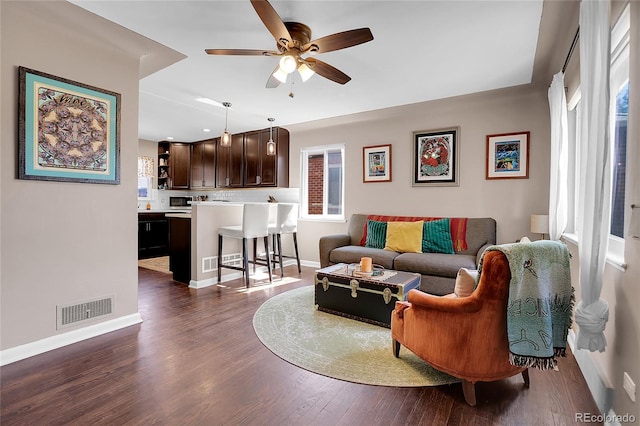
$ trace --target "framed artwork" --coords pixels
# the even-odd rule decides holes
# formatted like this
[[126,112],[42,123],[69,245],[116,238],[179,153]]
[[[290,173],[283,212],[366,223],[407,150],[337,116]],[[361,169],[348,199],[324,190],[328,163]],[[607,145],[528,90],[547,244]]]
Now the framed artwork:
[[528,178],[529,160],[529,147],[530,131],[516,133],[487,135],[486,138],[486,154],[487,158],[486,167],[486,179],[499,179]]
[[392,180],[391,167],[391,144],[383,145],[363,147],[363,182],[367,183],[372,182],[388,182]]
[[91,183],[120,184],[120,94],[19,66],[19,139],[18,178],[23,179]]
[[459,186],[459,158],[460,126],[448,128],[426,131],[413,132],[412,181],[412,186]]

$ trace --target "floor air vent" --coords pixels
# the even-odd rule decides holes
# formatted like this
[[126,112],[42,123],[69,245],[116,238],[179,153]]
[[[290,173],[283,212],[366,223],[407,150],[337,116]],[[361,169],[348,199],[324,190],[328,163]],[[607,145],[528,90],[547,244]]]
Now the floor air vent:
[[80,322],[90,320],[98,317],[113,314],[114,298],[112,295],[111,297],[89,301],[67,306],[57,306],[57,328],[62,328],[76,324]]

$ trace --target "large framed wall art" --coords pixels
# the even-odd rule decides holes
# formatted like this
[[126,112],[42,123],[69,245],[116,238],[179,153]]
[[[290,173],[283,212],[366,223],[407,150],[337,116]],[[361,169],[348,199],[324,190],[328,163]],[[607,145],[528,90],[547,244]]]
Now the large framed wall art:
[[460,126],[450,128],[413,132],[412,181],[412,186],[459,186],[459,158]]
[[120,94],[19,66],[19,152],[18,179],[111,184],[120,184]]
[[530,131],[516,133],[487,135],[486,138],[486,154],[487,158],[486,169],[486,179],[528,178],[529,158],[529,147]]

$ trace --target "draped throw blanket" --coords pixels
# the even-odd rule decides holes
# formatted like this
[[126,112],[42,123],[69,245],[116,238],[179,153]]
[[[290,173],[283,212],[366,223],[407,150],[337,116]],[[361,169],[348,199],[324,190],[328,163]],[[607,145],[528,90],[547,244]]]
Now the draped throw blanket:
[[535,367],[542,369],[554,368],[557,364],[557,356],[566,356],[567,333],[572,323],[572,313],[574,301],[574,292],[571,283],[569,251],[564,244],[558,241],[541,240],[541,241],[490,246],[486,251],[497,250],[504,253],[510,266],[511,277],[507,310],[507,330],[511,364],[517,366]]

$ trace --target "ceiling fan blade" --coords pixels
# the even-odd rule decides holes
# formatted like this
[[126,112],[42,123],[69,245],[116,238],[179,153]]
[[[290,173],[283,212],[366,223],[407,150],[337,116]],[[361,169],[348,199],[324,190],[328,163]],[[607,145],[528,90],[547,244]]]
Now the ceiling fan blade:
[[312,69],[312,70],[321,76],[340,84],[345,84],[351,80],[351,77],[334,67],[326,63],[321,61],[314,58],[308,58],[303,61]]
[[278,87],[281,83],[273,74],[278,70],[279,66],[279,64],[270,75],[270,76],[266,84],[266,88],[274,88]]
[[291,35],[280,17],[267,0],[251,0],[252,5],[265,26],[273,36],[278,44],[287,47],[292,40]]
[[273,51],[264,50],[244,49],[205,49],[205,52],[210,55],[238,55],[261,56],[266,56],[279,55],[280,53]]
[[361,28],[333,34],[311,41],[302,47],[302,52],[310,48],[312,52],[323,53],[343,49],[367,42],[373,40],[373,36],[369,28]]

